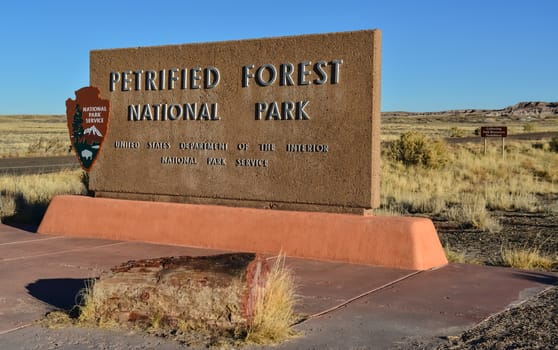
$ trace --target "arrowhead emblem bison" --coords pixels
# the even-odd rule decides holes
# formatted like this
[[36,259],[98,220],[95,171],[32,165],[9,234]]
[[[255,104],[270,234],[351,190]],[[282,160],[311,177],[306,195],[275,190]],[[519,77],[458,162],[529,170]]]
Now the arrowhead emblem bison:
[[68,99],[66,102],[66,109],[67,121],[71,143],[75,151],[82,168],[86,171],[90,171],[95,161],[99,156],[108,128],[110,109],[110,100],[104,100],[100,98],[100,90],[95,87],[85,87],[75,91],[76,100]]

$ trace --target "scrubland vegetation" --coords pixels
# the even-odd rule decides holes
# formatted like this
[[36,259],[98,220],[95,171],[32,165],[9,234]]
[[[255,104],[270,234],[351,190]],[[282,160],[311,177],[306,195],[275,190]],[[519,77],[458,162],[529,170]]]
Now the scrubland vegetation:
[[9,115],[11,116],[0,116],[0,158],[27,157],[53,156],[70,154],[70,144],[65,116],[57,116]]
[[[521,241],[522,246],[511,244],[505,236],[509,233],[502,223],[502,217],[514,213],[519,217],[533,215],[544,219],[558,216],[558,158],[558,137],[540,140],[506,140],[503,155],[501,138],[489,139],[486,154],[483,139],[474,137],[468,142],[451,142],[453,137],[472,137],[479,128],[472,125],[467,128],[454,126],[450,123],[414,123],[402,124],[400,119],[396,123],[383,123],[382,171],[381,176],[381,207],[377,213],[391,215],[413,215],[430,217],[437,223],[445,223],[444,227],[453,227],[451,235],[462,235],[457,241],[466,240],[467,230],[475,231],[477,240],[495,241],[492,237],[501,237],[502,244],[490,259],[490,263],[521,268],[549,270],[558,266],[558,248],[556,239],[549,240],[536,233],[533,242]],[[474,256],[469,258],[462,247],[445,246],[446,253],[452,262],[489,262]],[[511,132],[519,133],[530,132],[534,130],[555,131],[556,123],[547,122],[542,125],[529,124],[512,126]],[[539,228],[526,225],[523,229],[526,236]]]
[[44,214],[52,198],[57,195],[62,194],[76,194],[81,195],[86,194],[86,190],[83,180],[84,175],[82,170],[69,170],[56,173],[29,175],[0,175],[0,217],[3,222],[13,222],[23,224],[38,225]]
[[407,132],[385,149],[382,167],[382,208],[389,212],[399,214],[415,214],[419,213],[442,217],[454,221],[466,227],[474,227],[490,232],[498,232],[501,228],[489,213],[494,210],[511,210],[526,212],[558,212],[558,207],[539,200],[547,193],[558,193],[558,153],[535,148],[528,142],[507,144],[503,157],[499,148],[494,146],[486,155],[479,144],[449,145],[415,132]]

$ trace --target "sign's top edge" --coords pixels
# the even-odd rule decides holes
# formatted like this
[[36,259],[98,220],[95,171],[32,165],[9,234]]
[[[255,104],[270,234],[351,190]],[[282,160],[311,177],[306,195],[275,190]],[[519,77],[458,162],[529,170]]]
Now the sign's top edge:
[[309,34],[289,35],[269,37],[255,38],[224,40],[219,41],[197,42],[185,43],[169,44],[146,46],[124,47],[118,48],[114,48],[94,49],[89,52],[99,52],[117,50],[130,50],[146,48],[160,48],[176,46],[189,45],[205,45],[210,44],[231,43],[240,42],[261,41],[292,38],[305,37],[325,36],[329,35],[344,34],[371,33],[377,33],[381,34],[381,30],[377,28],[373,29],[356,30],[337,32],[315,33]]

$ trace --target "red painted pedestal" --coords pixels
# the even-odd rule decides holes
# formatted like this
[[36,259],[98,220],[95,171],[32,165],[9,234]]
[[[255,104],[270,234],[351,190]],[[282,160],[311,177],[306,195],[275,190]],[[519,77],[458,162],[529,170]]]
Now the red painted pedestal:
[[53,199],[37,233],[125,240],[129,240],[236,251],[243,251],[276,254],[281,252],[289,256],[416,270],[424,270],[445,265],[447,260],[432,221],[424,218],[382,216],[363,216],[340,214],[270,210],[218,206],[123,200],[77,196],[58,196]]

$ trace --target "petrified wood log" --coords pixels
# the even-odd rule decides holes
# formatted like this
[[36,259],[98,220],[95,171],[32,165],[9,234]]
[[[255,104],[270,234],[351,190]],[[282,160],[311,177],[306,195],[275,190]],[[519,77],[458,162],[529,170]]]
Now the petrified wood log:
[[82,316],[101,325],[117,324],[147,328],[170,328],[183,330],[204,328],[209,329],[216,327],[223,330],[245,329],[250,323],[253,315],[255,302],[264,285],[269,268],[265,259],[258,255],[245,253],[195,257],[182,256],[130,261],[113,268],[98,279],[91,288],[85,298],[86,305],[82,308]]

